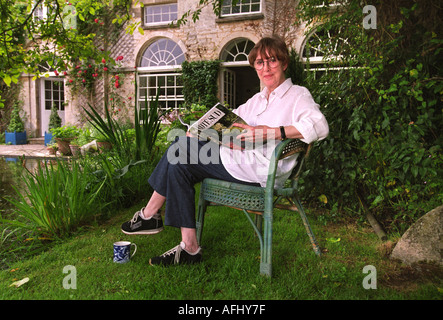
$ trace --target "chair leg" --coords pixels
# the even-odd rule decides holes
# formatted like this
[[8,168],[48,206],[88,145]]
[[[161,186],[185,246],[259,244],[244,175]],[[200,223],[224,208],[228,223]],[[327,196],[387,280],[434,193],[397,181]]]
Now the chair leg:
[[264,214],[263,221],[264,219],[263,240],[263,245],[261,249],[261,253],[260,274],[271,277],[272,275],[272,214]]
[[319,256],[321,256],[321,250],[318,244],[314,234],[311,228],[307,217],[301,203],[297,197],[294,197],[295,203],[299,212],[301,218],[305,227],[306,232],[309,238],[313,248],[314,252]]

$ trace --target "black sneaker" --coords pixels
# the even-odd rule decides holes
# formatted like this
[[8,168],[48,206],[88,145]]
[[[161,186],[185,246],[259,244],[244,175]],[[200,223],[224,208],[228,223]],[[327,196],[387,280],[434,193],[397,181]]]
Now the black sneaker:
[[160,256],[152,258],[148,261],[150,265],[161,265],[166,266],[178,264],[190,264],[197,263],[201,262],[202,258],[201,248],[200,247],[196,253],[192,254],[188,253],[185,249],[185,243],[181,241],[179,245],[166,252]]
[[145,235],[154,234],[158,233],[163,230],[163,224],[161,216],[160,211],[148,220],[141,218],[140,215],[144,208],[143,208],[135,213],[132,219],[122,224],[121,229],[123,233],[130,235]]

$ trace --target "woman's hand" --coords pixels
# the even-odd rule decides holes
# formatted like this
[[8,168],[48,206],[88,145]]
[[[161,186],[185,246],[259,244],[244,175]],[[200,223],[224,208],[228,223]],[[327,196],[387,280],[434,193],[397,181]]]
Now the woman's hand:
[[241,140],[248,142],[254,142],[265,141],[271,139],[276,139],[276,128],[272,128],[264,125],[254,126],[247,125],[245,124],[235,123],[231,126],[239,127],[245,130],[235,138]]

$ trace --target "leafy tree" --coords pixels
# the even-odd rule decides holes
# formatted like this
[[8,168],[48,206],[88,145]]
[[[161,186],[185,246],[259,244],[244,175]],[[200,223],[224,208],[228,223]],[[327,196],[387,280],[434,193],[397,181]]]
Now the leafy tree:
[[[59,0],[25,0],[21,1],[9,0],[0,0],[0,84],[2,88],[2,92],[13,83],[17,83],[22,72],[34,74],[38,77],[41,73],[39,66],[44,62],[53,70],[61,72],[72,69],[78,61],[91,60],[100,61],[108,58],[110,53],[105,46],[96,44],[101,43],[107,43],[109,36],[109,26],[113,25],[124,26],[126,22],[131,20],[130,10],[133,0],[104,0],[100,1],[82,0],[63,1]],[[132,32],[137,24],[128,24],[128,30]],[[0,108],[3,104],[0,95]]]
[[363,8],[366,4],[359,1],[334,1],[341,2],[339,11],[327,6],[315,6],[313,0],[301,0],[298,8],[302,19],[314,26],[318,31],[331,34],[331,41],[323,46],[326,70],[322,77],[314,76],[315,72],[307,72],[306,83],[320,105],[327,107],[323,109],[330,125],[330,136],[315,147],[309,164],[311,170],[309,178],[305,180],[306,196],[315,202],[320,195],[326,207],[332,209],[333,215],[342,212],[349,214],[370,211],[384,221],[389,221],[402,230],[424,213],[442,203],[442,143],[441,126],[442,120],[441,105],[443,89],[443,73],[441,62],[442,39],[441,6],[437,1],[370,1],[377,9],[377,29],[363,29],[362,22],[364,17]]

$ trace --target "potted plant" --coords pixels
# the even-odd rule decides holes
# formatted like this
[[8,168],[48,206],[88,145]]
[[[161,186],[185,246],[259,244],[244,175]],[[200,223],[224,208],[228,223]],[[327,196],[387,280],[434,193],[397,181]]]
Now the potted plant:
[[112,143],[108,140],[110,140],[108,136],[97,130],[94,130],[92,134],[92,136],[96,141],[97,149],[98,147],[99,152],[102,152],[107,151],[112,149]]
[[62,121],[62,120],[58,114],[58,110],[55,105],[52,106],[50,115],[49,120],[48,132],[45,131],[44,141],[46,146],[52,143],[53,135],[51,131],[53,129],[61,127]]
[[73,156],[76,157],[80,155],[81,153],[80,149],[81,145],[81,144],[78,138],[74,138],[76,139],[71,140],[69,146],[70,149]]
[[71,155],[71,151],[69,145],[72,140],[76,138],[79,134],[79,129],[75,126],[65,125],[58,128],[55,128],[51,129],[51,132],[56,141],[59,148],[59,151],[64,155]]
[[96,140],[97,146],[100,152],[108,151],[112,149],[112,144],[109,140],[109,138],[103,135],[100,135],[96,137]]
[[7,129],[5,132],[5,143],[8,144],[18,145],[22,144],[26,144],[27,142],[26,132],[24,128],[24,124],[20,116],[20,110],[17,102],[13,108],[10,121]]
[[53,142],[46,144],[47,148],[47,149],[49,153],[49,155],[56,155],[57,149],[58,151],[58,147],[57,143]]

